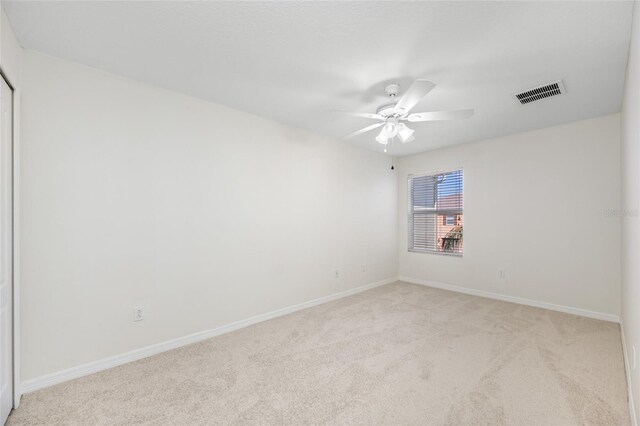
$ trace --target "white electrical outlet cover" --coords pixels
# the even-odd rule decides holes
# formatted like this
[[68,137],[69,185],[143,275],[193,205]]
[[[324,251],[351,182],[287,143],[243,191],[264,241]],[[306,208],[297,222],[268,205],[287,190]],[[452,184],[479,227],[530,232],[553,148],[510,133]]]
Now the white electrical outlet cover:
[[144,313],[142,308],[134,308],[134,316],[133,321],[140,321],[144,319]]

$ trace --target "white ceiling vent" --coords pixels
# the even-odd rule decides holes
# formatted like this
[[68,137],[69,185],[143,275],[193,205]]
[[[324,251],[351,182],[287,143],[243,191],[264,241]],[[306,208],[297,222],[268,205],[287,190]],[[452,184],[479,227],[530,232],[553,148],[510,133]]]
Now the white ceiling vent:
[[529,89],[520,93],[514,95],[517,100],[522,104],[526,104],[546,98],[559,95],[566,93],[566,90],[561,80],[551,83],[535,88]]

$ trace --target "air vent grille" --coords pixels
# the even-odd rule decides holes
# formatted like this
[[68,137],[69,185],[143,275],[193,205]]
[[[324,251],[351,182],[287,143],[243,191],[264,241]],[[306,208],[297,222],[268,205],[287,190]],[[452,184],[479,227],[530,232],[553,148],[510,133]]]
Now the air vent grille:
[[515,94],[516,99],[522,104],[526,104],[546,98],[559,95],[566,93],[564,86],[561,80],[553,83],[547,84],[536,88],[530,89],[520,93]]

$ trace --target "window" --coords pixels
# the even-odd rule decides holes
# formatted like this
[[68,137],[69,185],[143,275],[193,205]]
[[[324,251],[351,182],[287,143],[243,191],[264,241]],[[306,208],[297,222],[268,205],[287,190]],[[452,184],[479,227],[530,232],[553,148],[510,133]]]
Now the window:
[[408,251],[462,255],[463,249],[463,170],[457,170],[445,173],[410,175],[408,181],[409,210],[408,215]]

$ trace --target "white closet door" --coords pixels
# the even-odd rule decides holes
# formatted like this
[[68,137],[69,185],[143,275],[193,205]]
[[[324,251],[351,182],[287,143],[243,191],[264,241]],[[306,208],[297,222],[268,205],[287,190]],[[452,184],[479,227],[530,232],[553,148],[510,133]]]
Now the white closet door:
[[0,78],[0,424],[4,424],[13,406],[13,267],[13,216],[12,166],[13,160],[12,149],[13,143],[12,90],[1,76]]

